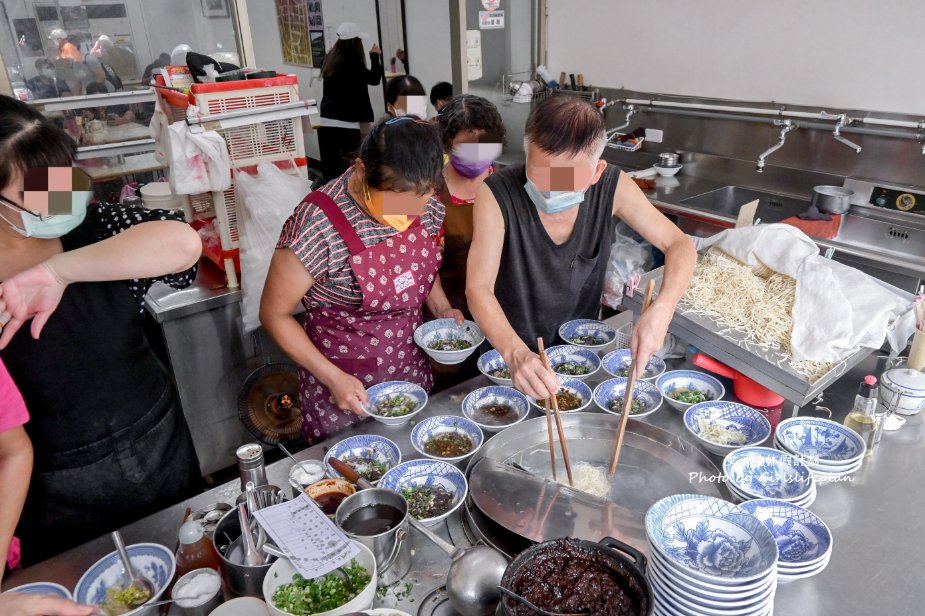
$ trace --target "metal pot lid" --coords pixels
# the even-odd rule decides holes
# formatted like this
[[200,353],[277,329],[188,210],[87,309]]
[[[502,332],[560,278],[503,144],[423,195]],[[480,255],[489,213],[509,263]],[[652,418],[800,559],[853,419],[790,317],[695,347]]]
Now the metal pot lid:
[[297,440],[301,437],[302,416],[301,417],[297,368],[291,364],[277,363],[269,363],[257,369],[248,376],[239,394],[238,401],[239,417],[249,432],[263,443],[270,445]]
[[[489,440],[473,457],[467,469],[470,497],[482,514],[504,529],[532,541],[542,542],[566,536],[595,541],[611,536],[645,551],[646,541],[643,517],[650,506],[664,496],[691,491],[726,499],[732,498],[723,482],[715,480],[721,472],[699,446],[679,436],[641,421],[629,420],[617,474],[610,481],[610,491],[606,498],[599,498],[551,481],[546,421],[542,416],[508,428]],[[613,436],[620,417],[601,413],[571,413],[563,416],[573,470],[581,461],[606,471],[613,446]],[[567,481],[561,455],[557,455],[557,475],[561,481]],[[511,467],[514,462],[528,472]]]
[[907,368],[893,368],[883,373],[881,377],[881,385],[885,388],[893,390],[902,389],[903,393],[912,394],[925,395],[925,373]]

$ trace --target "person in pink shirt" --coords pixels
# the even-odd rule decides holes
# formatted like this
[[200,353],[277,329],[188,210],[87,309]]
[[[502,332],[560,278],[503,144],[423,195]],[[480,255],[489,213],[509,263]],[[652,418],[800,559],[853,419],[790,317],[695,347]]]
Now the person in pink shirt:
[[[0,501],[0,554],[6,559],[17,523],[27,494],[32,468],[33,455],[31,443],[23,427],[29,417],[24,401],[1,360],[0,362],[0,483],[3,487],[3,497]],[[0,613],[9,616],[88,616],[97,610],[92,606],[85,606],[60,598],[13,592],[0,594]],[[0,565],[0,581],[5,568]]]

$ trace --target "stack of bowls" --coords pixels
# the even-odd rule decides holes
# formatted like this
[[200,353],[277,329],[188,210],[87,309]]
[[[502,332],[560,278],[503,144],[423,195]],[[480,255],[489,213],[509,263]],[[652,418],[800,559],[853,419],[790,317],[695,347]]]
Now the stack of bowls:
[[652,586],[654,601],[653,616],[770,616],[777,584],[778,548],[770,531],[756,518],[735,505],[720,499],[692,494],[680,494],[661,499],[648,510],[645,520],[650,559],[647,576]]
[[814,502],[817,492],[813,474],[798,458],[785,452],[766,447],[744,447],[727,455],[723,462],[723,470],[727,486],[733,494],[743,501],[758,499],[777,499],[806,508]]
[[817,482],[822,483],[838,480],[857,471],[861,467],[866,451],[866,445],[862,437],[855,431],[841,424],[827,419],[808,417],[795,417],[781,422],[776,429],[774,443],[776,448],[796,456],[809,468]]
[[765,525],[774,537],[778,547],[778,581],[788,581],[812,576],[822,571],[828,563],[831,556],[833,540],[831,532],[821,518],[804,508],[787,502],[770,499],[759,499],[743,503],[740,507],[754,516]]

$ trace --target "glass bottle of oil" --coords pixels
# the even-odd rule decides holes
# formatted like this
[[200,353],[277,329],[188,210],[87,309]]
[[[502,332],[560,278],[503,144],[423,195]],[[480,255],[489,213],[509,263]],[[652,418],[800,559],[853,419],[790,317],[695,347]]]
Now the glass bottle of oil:
[[863,439],[867,447],[865,455],[870,456],[876,443],[875,438],[877,434],[878,423],[881,419],[876,413],[878,393],[877,378],[868,374],[860,384],[853,408],[844,421],[844,425],[856,431]]

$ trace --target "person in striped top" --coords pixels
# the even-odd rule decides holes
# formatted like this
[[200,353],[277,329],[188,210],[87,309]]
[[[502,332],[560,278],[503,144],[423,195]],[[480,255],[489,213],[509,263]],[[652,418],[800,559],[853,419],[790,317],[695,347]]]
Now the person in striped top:
[[[421,323],[424,304],[434,316],[463,320],[462,313],[451,306],[437,276],[442,256],[436,242],[446,213],[443,205],[434,197],[443,168],[443,147],[437,126],[412,116],[401,116],[378,123],[364,140],[357,161],[344,174],[307,196],[285,223],[269,270],[261,304],[261,322],[278,344],[299,365],[303,439],[311,445],[361,420],[368,401],[365,389],[382,381],[401,380],[416,383],[429,390],[433,381],[428,359],[413,341],[413,332]],[[304,327],[291,315],[300,300],[307,311]]]

